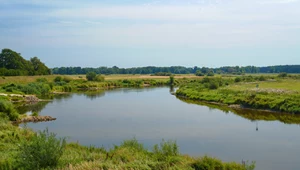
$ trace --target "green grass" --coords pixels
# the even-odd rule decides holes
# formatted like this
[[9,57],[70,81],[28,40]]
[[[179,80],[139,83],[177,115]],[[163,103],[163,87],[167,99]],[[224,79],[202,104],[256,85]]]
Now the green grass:
[[[300,90],[300,80],[290,79],[279,79],[270,77],[263,81],[256,81],[254,78],[252,82],[244,82],[234,83],[234,81],[227,79],[216,79],[216,78],[204,81],[205,80],[185,84],[178,89],[175,95],[186,98],[193,100],[196,100],[221,103],[229,105],[236,104],[240,105],[243,107],[258,109],[262,109],[285,112],[294,113],[300,113],[300,96],[299,98]],[[216,82],[216,86],[211,86],[215,84]]]

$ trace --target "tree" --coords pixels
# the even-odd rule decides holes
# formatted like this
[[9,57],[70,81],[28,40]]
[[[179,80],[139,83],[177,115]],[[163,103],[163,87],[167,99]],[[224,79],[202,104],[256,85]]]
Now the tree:
[[49,75],[51,72],[51,70],[43,63],[36,57],[34,57],[30,59],[30,61],[32,65],[34,70],[34,74],[37,75]]
[[175,82],[174,77],[172,74],[169,78],[170,78],[170,85],[174,85]]

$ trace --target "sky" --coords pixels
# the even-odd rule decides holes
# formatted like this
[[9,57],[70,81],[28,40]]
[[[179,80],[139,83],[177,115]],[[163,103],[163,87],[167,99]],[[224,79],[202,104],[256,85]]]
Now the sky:
[[300,64],[300,0],[84,0],[0,0],[0,49],[9,48],[20,53],[27,59],[36,56],[42,60],[48,67],[75,66],[87,67],[114,66],[122,67],[157,66],[186,66],[190,67],[197,66],[201,67],[242,66],[252,65],[260,66]]

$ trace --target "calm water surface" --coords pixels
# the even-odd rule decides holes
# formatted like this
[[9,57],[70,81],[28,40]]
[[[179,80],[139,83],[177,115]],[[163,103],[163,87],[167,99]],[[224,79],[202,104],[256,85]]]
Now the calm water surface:
[[135,137],[149,148],[155,144],[160,143],[162,139],[169,140],[176,140],[180,148],[181,153],[196,156],[207,155],[220,158],[225,161],[236,161],[240,162],[243,160],[256,161],[257,170],[296,170],[300,169],[300,129],[299,125],[292,125],[284,124],[278,121],[250,121],[230,112],[226,113],[217,109],[212,109],[206,106],[185,103],[174,96],[170,94],[169,88],[164,87],[162,88],[128,89],[118,89],[100,93],[74,94],[62,97],[44,106],[39,107],[41,115],[49,115],[58,119],[56,121],[43,123],[30,123],[26,125],[36,130],[42,130],[48,127],[50,131],[57,133],[60,136],[68,136],[70,141],[78,141],[84,145],[90,145],[103,146],[107,148],[111,147],[115,144],[120,144],[123,140]]

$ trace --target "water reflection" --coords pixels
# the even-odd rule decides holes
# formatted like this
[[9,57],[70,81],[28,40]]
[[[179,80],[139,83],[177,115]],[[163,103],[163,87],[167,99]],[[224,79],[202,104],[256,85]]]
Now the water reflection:
[[203,105],[209,107],[210,110],[222,110],[225,114],[232,113],[249,120],[252,121],[277,121],[281,122],[285,124],[300,124],[300,115],[296,114],[286,113],[267,111],[259,110],[243,108],[231,108],[224,105],[224,106],[218,104],[214,104],[205,102],[186,100],[187,99],[177,98],[184,102],[194,104]]
[[47,104],[52,103],[50,102],[38,102],[36,103],[20,103],[16,104],[16,108],[18,112],[18,113],[23,114],[25,114],[29,112],[35,112],[39,113],[45,108]]

